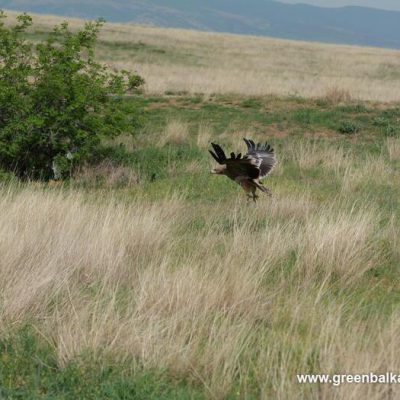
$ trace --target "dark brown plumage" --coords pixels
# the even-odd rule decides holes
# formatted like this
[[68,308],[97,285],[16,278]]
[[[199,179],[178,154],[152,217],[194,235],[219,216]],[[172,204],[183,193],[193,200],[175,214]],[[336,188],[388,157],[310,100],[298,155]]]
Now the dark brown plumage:
[[260,143],[256,144],[253,140],[247,139],[243,139],[247,146],[247,153],[242,157],[241,153],[236,155],[232,152],[228,160],[222,148],[217,144],[211,143],[214,151],[209,151],[212,156],[217,162],[219,166],[213,169],[211,173],[225,175],[240,185],[246,192],[249,197],[255,202],[258,197],[256,193],[257,188],[266,194],[271,195],[270,191],[260,182],[260,179],[268,175],[277,162],[275,157],[274,150],[268,143],[262,144]]

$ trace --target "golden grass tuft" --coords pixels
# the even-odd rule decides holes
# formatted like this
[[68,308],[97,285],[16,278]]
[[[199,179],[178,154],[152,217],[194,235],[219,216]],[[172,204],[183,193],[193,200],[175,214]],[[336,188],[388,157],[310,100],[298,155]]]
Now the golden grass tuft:
[[207,122],[205,121],[201,121],[198,128],[197,139],[197,146],[201,148],[208,148],[210,145],[211,139],[213,134],[213,130],[211,125]]
[[344,149],[342,145],[337,145],[336,143],[328,141],[322,141],[293,139],[286,143],[283,152],[288,160],[294,161],[298,168],[302,170],[319,167],[325,169],[325,171],[333,171],[336,175],[340,175],[345,169],[351,165],[353,161],[352,156],[349,152]]
[[331,104],[336,105],[342,103],[347,103],[351,101],[352,99],[350,93],[348,89],[341,89],[337,87],[332,87],[327,89],[325,96],[325,100],[326,100]]
[[386,143],[387,147],[387,151],[389,156],[390,161],[399,161],[400,159],[400,138],[388,138]]
[[164,132],[162,133],[159,141],[158,142],[158,146],[162,147],[168,144],[182,144],[187,142],[189,137],[189,126],[188,122],[181,120],[175,119],[167,121]]
[[[332,274],[339,277],[343,286],[359,280],[362,275],[377,264],[380,254],[373,245],[374,233],[374,228],[379,222],[379,213],[373,209],[356,211],[358,205],[354,204],[349,211],[342,211],[337,214],[329,210],[321,210],[321,214],[317,218],[306,224],[304,232],[301,236],[298,261],[296,266],[299,270],[299,274],[308,282],[312,276],[321,274],[324,280],[330,278]],[[342,208],[348,208],[344,204]]]
[[393,176],[392,169],[382,154],[378,157],[367,156],[363,161],[359,161],[359,165],[348,165],[345,170],[342,177],[342,191],[352,192],[356,191],[371,184],[371,183],[381,185],[391,185],[393,182]]

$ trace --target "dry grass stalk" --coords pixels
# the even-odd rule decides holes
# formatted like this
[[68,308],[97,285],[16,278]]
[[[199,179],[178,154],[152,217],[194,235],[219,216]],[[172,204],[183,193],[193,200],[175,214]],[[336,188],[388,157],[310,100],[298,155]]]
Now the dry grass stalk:
[[386,143],[387,147],[387,151],[389,156],[389,160],[392,161],[396,161],[400,160],[400,138],[388,138]]
[[162,147],[168,144],[182,144],[188,142],[189,132],[189,124],[185,121],[173,119],[168,121],[165,127],[165,131],[161,134],[160,140],[158,142],[158,146]]
[[367,156],[365,160],[360,161],[358,165],[347,165],[343,175],[342,176],[342,191],[347,192],[355,191],[372,183],[385,184],[393,184],[393,175],[391,169],[383,155],[376,157]]
[[201,121],[200,125],[199,123],[197,138],[197,143],[198,147],[203,148],[207,148],[210,146],[210,142],[212,137],[213,131],[212,127],[209,123],[205,121]]
[[326,141],[304,140],[291,140],[286,142],[282,151],[288,160],[294,161],[300,169],[304,170],[317,167],[323,168],[328,171],[333,171],[336,175],[340,175],[348,166],[352,165],[353,161],[352,155],[342,147],[332,142]]
[[81,185],[87,187],[95,187],[99,186],[109,188],[127,187],[137,185],[140,179],[136,172],[130,167],[120,165],[116,165],[109,161],[104,161],[99,164],[94,166],[85,166],[76,172],[73,179],[74,184]]
[[328,102],[334,105],[336,105],[342,103],[346,103],[350,102],[352,98],[348,89],[341,89],[337,87],[331,87],[333,88],[328,88],[324,97]]

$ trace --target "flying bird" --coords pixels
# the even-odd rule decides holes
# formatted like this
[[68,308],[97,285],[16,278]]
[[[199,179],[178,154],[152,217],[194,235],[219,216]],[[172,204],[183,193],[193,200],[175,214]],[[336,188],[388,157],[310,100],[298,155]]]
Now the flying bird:
[[221,146],[211,142],[214,151],[208,150],[219,165],[211,171],[212,173],[226,176],[233,180],[243,188],[247,194],[248,198],[256,202],[257,198],[256,190],[258,189],[271,196],[270,190],[264,186],[260,180],[269,174],[277,162],[273,148],[267,142],[264,144],[260,143],[256,144],[253,140],[244,138],[247,148],[247,153],[242,157],[241,153],[236,155],[232,152],[229,159],[227,158]]

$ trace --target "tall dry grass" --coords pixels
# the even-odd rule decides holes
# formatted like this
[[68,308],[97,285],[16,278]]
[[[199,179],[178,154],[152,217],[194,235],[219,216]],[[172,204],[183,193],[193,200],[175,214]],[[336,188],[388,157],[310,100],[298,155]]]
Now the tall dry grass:
[[157,142],[158,146],[162,147],[168,144],[180,144],[184,143],[188,141],[189,133],[189,126],[188,122],[182,120],[176,119],[172,119],[166,122],[165,128],[163,133],[161,133],[159,141]]
[[327,141],[321,142],[321,141],[298,139],[291,139],[286,145],[283,152],[286,158],[292,161],[297,165],[299,169],[306,170],[311,168],[320,167],[327,171],[333,171],[338,176],[347,168],[354,165],[354,158],[349,150],[345,150],[342,145],[337,145],[336,143]]
[[[101,39],[105,45],[100,46],[99,58],[112,67],[138,71],[146,80],[146,90],[150,93],[163,93],[167,91],[186,91],[190,93],[219,94],[233,93],[243,95],[291,95],[307,97],[320,97],[334,103],[345,102],[351,99],[359,99],[389,102],[399,102],[400,85],[396,72],[400,67],[400,59],[398,50],[303,42],[269,38],[162,28],[129,24],[106,24],[101,34]],[[60,17],[35,15],[34,19],[39,29],[47,30],[64,19]],[[75,29],[82,25],[83,21],[76,19],[69,19],[71,26]],[[131,50],[125,46],[140,43],[143,51]],[[114,43],[124,43],[124,49],[113,48]],[[162,49],[158,53],[151,49]],[[12,17],[17,13],[9,12]]]
[[212,135],[213,137],[213,130],[212,125],[205,121],[201,121],[199,124],[198,128],[197,139],[197,146],[201,148],[207,148],[210,146]]
[[400,139],[398,138],[388,138],[387,141],[387,152],[390,160],[392,161],[396,161],[400,160]]
[[[75,191],[42,191],[37,189],[5,187],[0,193],[0,255],[0,325],[3,333],[29,321],[53,345],[62,365],[85,351],[93,351],[100,360],[130,361],[148,368],[166,368],[178,377],[185,377],[202,385],[209,398],[222,398],[236,386],[243,399],[252,396],[281,399],[315,398],[334,399],[381,399],[387,389],[383,386],[299,386],[295,379],[296,373],[319,372],[334,373],[398,370],[400,366],[398,346],[400,319],[396,312],[388,320],[375,313],[363,314],[364,300],[357,301],[347,294],[362,285],[366,272],[378,266],[385,255],[381,245],[382,239],[391,236],[395,227],[393,220],[384,226],[379,210],[366,200],[355,203],[340,193],[331,204],[318,204],[308,194],[280,195],[254,209],[246,207],[240,201],[195,207],[176,196],[152,203],[142,199],[122,203],[109,198],[92,200]],[[199,218],[205,222],[200,229],[190,222]]]
[[86,165],[80,168],[74,175],[73,184],[87,188],[104,187],[118,189],[116,188],[134,186],[140,183],[140,178],[138,173],[130,167],[120,165],[116,165],[110,161],[105,161],[93,166]]

